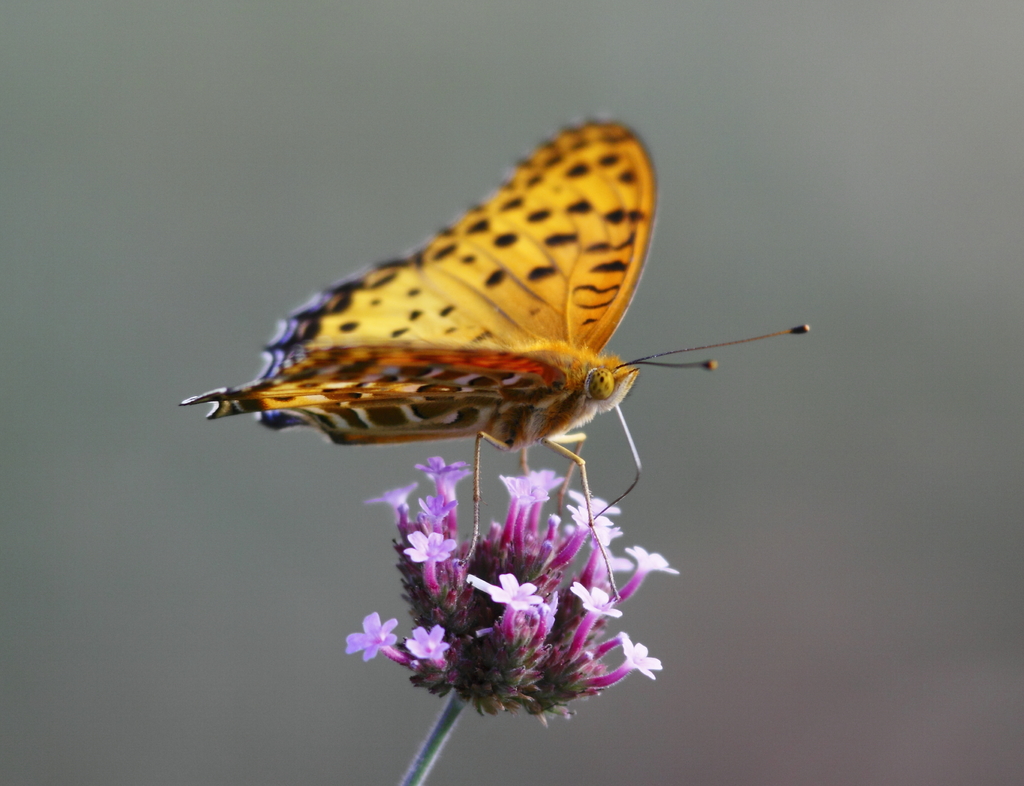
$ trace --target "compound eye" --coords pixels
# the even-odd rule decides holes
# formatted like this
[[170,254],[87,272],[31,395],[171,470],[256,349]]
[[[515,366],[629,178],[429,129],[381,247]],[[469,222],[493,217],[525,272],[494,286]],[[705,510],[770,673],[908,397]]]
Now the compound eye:
[[595,368],[590,373],[587,382],[587,393],[589,397],[595,400],[605,400],[611,397],[615,390],[615,382],[613,373],[609,370],[605,368]]

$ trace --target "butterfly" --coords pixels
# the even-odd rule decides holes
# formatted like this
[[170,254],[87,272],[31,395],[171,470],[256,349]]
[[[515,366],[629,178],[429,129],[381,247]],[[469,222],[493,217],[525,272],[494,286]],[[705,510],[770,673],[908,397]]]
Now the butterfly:
[[580,465],[588,509],[590,497],[583,460],[554,441],[620,404],[636,380],[640,369],[602,351],[625,313],[639,281],[653,227],[656,197],[654,169],[642,142],[629,128],[613,122],[591,122],[563,130],[520,162],[496,192],[409,256],[378,264],[334,284],[290,315],[266,349],[268,364],[258,380],[238,388],[222,388],[182,401],[183,405],[213,403],[210,419],[252,412],[269,428],[311,426],[339,444],[378,444],[465,437],[476,437],[475,501],[479,501],[479,452],[482,439],[509,451],[544,442]]

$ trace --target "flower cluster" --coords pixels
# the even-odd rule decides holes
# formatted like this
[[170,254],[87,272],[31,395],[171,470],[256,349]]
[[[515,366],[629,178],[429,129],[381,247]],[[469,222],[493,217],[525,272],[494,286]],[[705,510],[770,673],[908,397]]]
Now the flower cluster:
[[[452,691],[484,713],[522,710],[543,717],[545,713],[568,715],[568,702],[595,694],[624,678],[634,668],[652,679],[662,664],[641,643],[634,644],[624,632],[602,640],[607,620],[623,615],[616,605],[633,595],[651,571],[675,572],[661,556],[637,547],[625,550],[634,560],[612,556],[608,545],[622,533],[606,516],[621,512],[614,506],[595,517],[595,533],[609,554],[612,569],[634,571],[614,599],[602,550],[594,546],[577,559],[592,534],[584,496],[570,490],[577,506],[566,506],[574,522],[564,527],[556,514],[541,522],[542,506],[563,480],[549,470],[503,479],[512,499],[504,524],[492,523],[469,560],[470,541],[458,542],[456,483],[470,473],[463,461],[448,465],[438,457],[416,467],[432,478],[437,494],[419,500],[420,511],[413,516],[406,501],[417,484],[390,491],[374,501],[388,504],[395,510],[400,539],[395,545],[404,594],[416,627],[402,645],[397,643],[395,618],[382,623],[376,611],[363,619],[364,632],[348,635],[348,653],[362,651],[365,661],[380,653],[414,671],[411,682],[441,696]],[[601,658],[620,646],[626,659],[617,669],[606,666]],[[602,511],[606,503],[594,497],[592,511]],[[583,562],[576,575],[570,575],[576,562]]]

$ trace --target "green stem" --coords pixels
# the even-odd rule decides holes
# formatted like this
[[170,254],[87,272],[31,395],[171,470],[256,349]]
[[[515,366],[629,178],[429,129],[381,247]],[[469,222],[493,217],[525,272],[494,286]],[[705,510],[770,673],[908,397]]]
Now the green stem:
[[425,783],[428,775],[439,757],[441,751],[454,728],[457,719],[461,711],[465,707],[465,703],[458,698],[457,694],[453,691],[448,702],[437,718],[430,732],[412,761],[399,786],[418,786]]

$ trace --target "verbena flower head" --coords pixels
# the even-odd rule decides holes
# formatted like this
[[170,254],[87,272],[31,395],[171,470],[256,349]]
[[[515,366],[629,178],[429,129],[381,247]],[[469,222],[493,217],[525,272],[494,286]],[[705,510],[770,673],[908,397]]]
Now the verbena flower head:
[[[364,619],[364,632],[349,634],[347,652],[362,652],[365,661],[380,653],[412,670],[411,682],[441,696],[453,692],[483,713],[524,710],[542,718],[547,714],[568,715],[570,701],[597,694],[636,669],[653,679],[661,663],[623,633],[605,638],[607,621],[623,616],[619,604],[634,594],[648,574],[655,571],[676,573],[659,554],[650,554],[638,546],[627,550],[636,562],[610,554],[609,544],[622,533],[606,516],[621,512],[594,497],[595,529],[609,555],[613,569],[633,571],[615,601],[603,557],[593,541],[584,497],[571,492],[578,505],[568,507],[574,523],[563,526],[557,514],[542,518],[543,506],[563,480],[548,470],[502,479],[512,499],[504,523],[494,522],[482,536],[468,565],[470,537],[458,538],[456,484],[470,472],[462,461],[449,465],[436,456],[418,467],[435,483],[436,495],[419,499],[419,511],[412,516],[407,499],[416,484],[391,491],[369,502],[385,502],[395,511],[400,539],[394,543],[403,589],[415,627],[401,645],[391,632],[398,620],[381,621],[376,611]],[[618,666],[604,664],[603,658],[620,647],[625,660]]]

